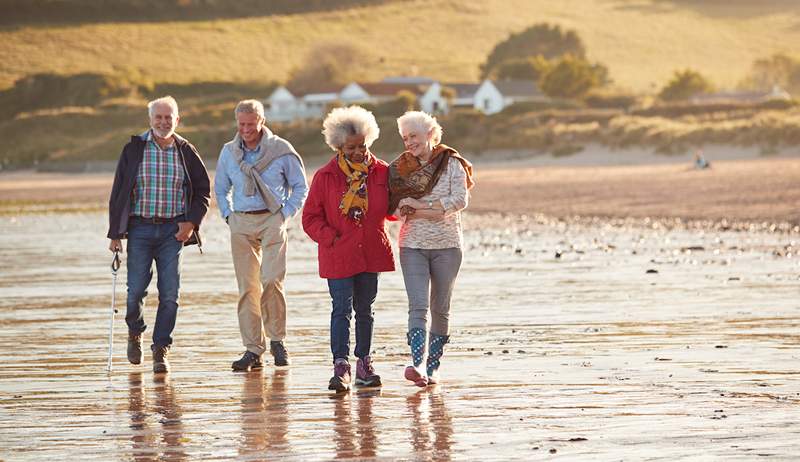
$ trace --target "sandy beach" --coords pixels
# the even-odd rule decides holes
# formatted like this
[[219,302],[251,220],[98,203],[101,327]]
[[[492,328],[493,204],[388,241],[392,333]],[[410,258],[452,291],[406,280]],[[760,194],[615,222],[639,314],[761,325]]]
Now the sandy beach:
[[[385,386],[338,395],[325,389],[331,370],[328,345],[329,297],[324,281],[317,276],[316,248],[294,220],[289,227],[289,347],[295,365],[242,374],[231,373],[230,362],[242,353],[235,313],[236,292],[226,227],[213,208],[204,227],[205,254],[187,248],[184,261],[181,307],[172,355],[173,372],[165,377],[152,374],[149,355],[138,368],[125,361],[124,265],[118,280],[113,374],[105,373],[111,284],[104,206],[111,176],[0,174],[0,367],[0,460],[72,459],[79,453],[82,460],[695,460],[794,460],[800,449],[800,344],[798,307],[800,160],[789,157],[714,161],[712,170],[693,171],[686,162],[636,165],[483,165],[465,222],[465,259],[453,299],[453,340],[442,361],[443,384],[420,390],[403,380],[407,302],[400,271],[382,274],[376,307],[375,358]],[[152,326],[153,309],[146,309],[146,321]],[[148,308],[157,293],[153,283]]]
[[[544,155],[519,159],[512,155],[482,156],[475,157],[477,181],[469,211],[473,213],[540,214],[553,218],[570,219],[577,217],[675,219],[690,221],[762,222],[800,224],[800,151],[788,150],[769,157],[759,156],[756,149],[718,147],[707,149],[707,154],[713,161],[711,170],[696,170],[691,167],[691,154],[676,156],[657,155],[640,149],[613,151],[598,147],[585,153],[561,158]],[[23,172],[0,173],[0,214],[53,210],[83,210],[105,208],[113,177],[112,173],[64,174]],[[313,172],[321,162],[317,160],[310,163],[308,172]]]

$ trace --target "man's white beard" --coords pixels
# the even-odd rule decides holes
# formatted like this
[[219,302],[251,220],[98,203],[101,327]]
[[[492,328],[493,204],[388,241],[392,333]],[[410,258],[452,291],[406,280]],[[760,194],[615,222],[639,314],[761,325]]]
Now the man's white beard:
[[156,136],[160,138],[165,139],[170,137],[175,133],[175,129],[170,129],[166,131],[155,128],[152,129]]

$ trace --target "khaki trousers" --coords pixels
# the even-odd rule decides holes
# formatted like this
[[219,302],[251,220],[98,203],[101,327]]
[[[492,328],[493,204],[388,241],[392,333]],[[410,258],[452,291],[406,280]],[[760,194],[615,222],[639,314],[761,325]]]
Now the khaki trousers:
[[232,256],[239,290],[238,313],[238,320],[243,343],[248,351],[260,355],[267,350],[265,334],[273,341],[284,340],[286,333],[286,304],[284,286],[286,266],[287,234],[283,216],[280,212],[272,214],[249,214],[233,212],[229,217]]

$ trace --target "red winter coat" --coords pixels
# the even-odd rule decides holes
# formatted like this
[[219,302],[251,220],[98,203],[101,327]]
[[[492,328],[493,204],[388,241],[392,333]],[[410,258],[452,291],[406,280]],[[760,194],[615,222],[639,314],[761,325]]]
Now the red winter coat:
[[384,226],[388,211],[388,164],[375,157],[367,178],[368,209],[359,226],[340,212],[339,207],[340,201],[348,188],[345,174],[340,169],[335,156],[315,173],[302,214],[303,229],[311,239],[318,243],[319,274],[321,278],[334,279],[350,277],[363,272],[379,272],[394,271],[394,261],[391,245],[385,231]]

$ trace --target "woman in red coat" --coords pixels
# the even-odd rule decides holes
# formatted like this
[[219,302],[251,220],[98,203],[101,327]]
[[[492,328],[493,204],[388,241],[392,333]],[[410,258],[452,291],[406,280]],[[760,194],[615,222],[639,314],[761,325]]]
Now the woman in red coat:
[[318,243],[319,274],[327,279],[332,302],[331,325],[331,348],[334,364],[334,374],[329,383],[329,390],[345,391],[350,388],[351,378],[349,361],[350,321],[354,310],[356,319],[355,335],[356,343],[354,353],[357,359],[355,384],[363,386],[381,386],[380,377],[375,374],[370,354],[373,331],[373,304],[377,294],[378,272],[394,271],[394,257],[384,226],[388,210],[388,165],[370,152],[369,147],[379,136],[379,128],[372,113],[358,106],[351,106],[332,110],[323,122],[325,141],[336,153],[330,161],[318,170],[314,176],[302,216],[303,228],[310,238]]

